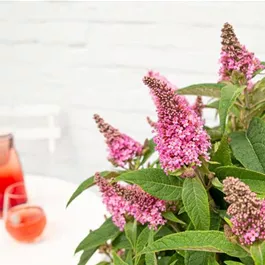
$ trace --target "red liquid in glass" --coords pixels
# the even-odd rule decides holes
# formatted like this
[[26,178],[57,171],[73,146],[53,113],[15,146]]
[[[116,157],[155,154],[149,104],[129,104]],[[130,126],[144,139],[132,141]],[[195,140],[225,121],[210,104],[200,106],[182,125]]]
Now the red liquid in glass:
[[[7,135],[3,136],[0,136],[0,217],[1,217],[3,209],[3,205],[4,195],[5,189],[10,185],[18,182],[22,182],[24,181],[23,174],[19,159],[16,151],[13,145],[13,139],[12,135]],[[21,201],[22,200],[16,200],[18,201],[13,201],[14,205],[12,206],[25,202],[25,200]]]
[[46,217],[44,212],[41,208],[36,206],[31,206],[21,205],[10,209],[7,214],[5,225],[8,232],[12,237],[18,241],[23,242],[32,242],[39,238],[43,231],[46,225]]

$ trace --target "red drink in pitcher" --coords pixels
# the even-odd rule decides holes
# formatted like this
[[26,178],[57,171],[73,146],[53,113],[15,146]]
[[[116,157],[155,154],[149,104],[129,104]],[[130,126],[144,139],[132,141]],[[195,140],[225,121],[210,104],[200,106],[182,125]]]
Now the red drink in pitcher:
[[[14,147],[13,140],[13,136],[10,134],[6,135],[1,135],[0,138],[0,217],[1,217],[3,209],[4,197],[4,193],[7,187],[15,183],[24,181],[23,174],[20,162],[18,156],[18,155]],[[24,201],[19,200],[15,200],[12,202],[14,206],[25,202],[26,199],[22,200]],[[26,194],[26,192],[24,189],[24,193]]]

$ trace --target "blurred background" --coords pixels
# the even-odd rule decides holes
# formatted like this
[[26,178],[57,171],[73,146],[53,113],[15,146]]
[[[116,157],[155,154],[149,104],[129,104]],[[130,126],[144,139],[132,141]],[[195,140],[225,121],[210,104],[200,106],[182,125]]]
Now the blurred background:
[[[220,29],[226,21],[232,24],[240,41],[251,51],[255,51],[257,57],[264,60],[265,56],[265,23],[263,18],[265,7],[265,2],[119,2],[0,2],[0,130],[10,130],[15,132],[15,141],[25,173],[50,176],[78,183],[95,172],[110,168],[110,164],[106,159],[106,147],[102,136],[98,131],[92,117],[94,113],[98,113],[114,126],[141,142],[152,135],[150,127],[146,121],[146,115],[155,119],[155,111],[147,88],[142,83],[142,78],[149,69],[159,71],[179,87],[202,82],[216,82],[218,78],[218,63],[220,48]],[[204,112],[208,125],[216,125],[214,112]]]

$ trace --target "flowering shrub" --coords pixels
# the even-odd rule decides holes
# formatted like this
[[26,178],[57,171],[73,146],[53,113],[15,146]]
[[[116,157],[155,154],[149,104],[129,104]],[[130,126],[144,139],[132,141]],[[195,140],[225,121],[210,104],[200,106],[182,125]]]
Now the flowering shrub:
[[[150,91],[157,113],[157,119],[146,118],[155,137],[147,139],[141,144],[104,121],[99,115],[95,114],[94,119],[108,146],[108,159],[116,169],[111,171],[97,172],[80,185],[69,200],[68,205],[83,192],[93,185],[97,185],[102,196],[103,203],[110,215],[98,229],[90,232],[77,247],[76,252],[82,252],[79,265],[85,265],[96,251],[106,255],[107,259],[97,265],[215,265],[219,264],[234,265],[265,265],[265,77],[254,82],[253,78],[261,75],[265,65],[260,61],[239,42],[231,25],[226,23],[222,30],[222,45],[220,62],[219,81],[215,83],[196,84],[183,88],[177,88],[159,73],[151,71],[144,75],[143,82]],[[218,112],[220,125],[212,128],[205,126],[202,113],[204,108],[214,108]],[[188,102],[184,95],[198,95],[193,106]],[[158,159],[153,158],[154,153],[158,153]]]

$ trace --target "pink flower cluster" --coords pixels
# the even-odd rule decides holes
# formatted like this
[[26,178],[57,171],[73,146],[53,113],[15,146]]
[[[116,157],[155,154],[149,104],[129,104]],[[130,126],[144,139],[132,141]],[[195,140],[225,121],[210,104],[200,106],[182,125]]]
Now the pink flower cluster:
[[109,154],[108,159],[115,165],[121,166],[122,167],[129,161],[133,159],[137,156],[141,156],[143,148],[142,145],[130,137],[126,135],[121,133],[115,128],[105,122],[99,115],[95,114],[94,117],[95,120],[101,133],[105,136],[108,147]]
[[158,134],[154,137],[154,141],[156,144],[156,150],[158,151],[161,165],[166,173],[173,172],[184,166],[191,166],[200,165],[201,163],[199,156],[209,159],[207,152],[210,146],[210,142],[209,137],[203,127],[203,123],[200,117],[195,112],[184,97],[176,94],[176,87],[171,84],[166,78],[157,73],[151,71],[144,77],[143,82],[150,88],[152,96],[156,106],[158,115],[158,120],[156,123],[155,130]]
[[230,24],[226,23],[225,24],[222,30],[222,47],[221,56],[220,60],[221,66],[219,73],[221,80],[230,80],[231,75],[233,70],[235,70],[244,74],[249,84],[252,84],[248,81],[252,79],[253,75],[257,70],[264,69],[264,67],[261,63],[258,58],[255,57],[254,53],[249,52],[246,47],[240,44],[234,32],[233,28]]
[[111,184],[97,173],[95,175],[95,180],[100,189],[102,193],[103,198],[103,202],[106,206],[108,211],[112,214],[112,219],[116,226],[120,228],[121,232],[123,230],[126,223],[126,216],[133,216],[136,220],[142,224],[148,223],[150,228],[156,229],[158,225],[162,225],[166,223],[166,221],[162,216],[162,212],[166,210],[166,202],[158,199],[152,196],[145,192],[139,187],[135,185],[122,186],[117,183]]
[[252,79],[253,75],[256,71],[264,68],[264,66],[260,63],[259,59],[256,58],[253,53],[248,52],[245,46],[242,46],[240,51],[237,52],[237,54],[233,54],[232,56],[228,53],[226,51],[222,51],[220,60],[221,66],[219,73],[220,75],[222,80],[229,80],[231,75],[231,71],[235,70],[244,74],[248,80]]
[[223,190],[226,196],[225,199],[230,205],[228,208],[227,213],[231,216],[232,228],[232,232],[237,235],[240,243],[244,245],[251,245],[256,241],[265,239],[265,201],[258,199],[256,194],[250,190],[249,186],[245,184],[238,179],[233,177],[227,177],[223,182],[224,186]]

